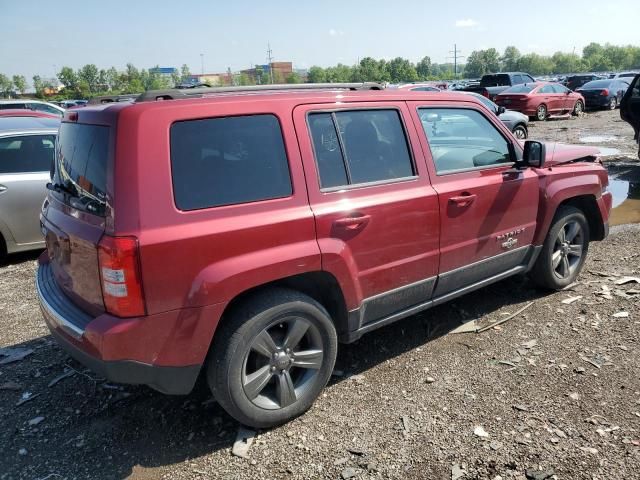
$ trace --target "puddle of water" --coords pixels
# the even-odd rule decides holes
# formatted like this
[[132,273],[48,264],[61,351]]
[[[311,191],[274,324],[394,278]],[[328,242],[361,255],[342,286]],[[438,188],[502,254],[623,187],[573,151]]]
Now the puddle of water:
[[613,198],[613,208],[611,213],[610,222],[610,226],[632,223],[640,223],[640,165],[627,166],[619,165],[608,165],[609,177],[609,190],[612,194]]
[[615,141],[619,138],[612,135],[591,135],[589,136],[584,136],[579,138],[579,141],[585,143],[605,143]]
[[611,156],[618,155],[620,154],[620,150],[616,148],[604,147],[597,147],[600,151],[600,155],[603,156]]

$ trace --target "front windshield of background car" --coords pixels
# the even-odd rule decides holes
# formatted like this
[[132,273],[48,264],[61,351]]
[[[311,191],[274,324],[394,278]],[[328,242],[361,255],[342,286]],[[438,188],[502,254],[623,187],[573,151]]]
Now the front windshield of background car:
[[507,89],[502,92],[503,93],[507,94],[508,93],[512,94],[519,93],[529,93],[536,88],[536,85],[532,84],[520,84],[522,85],[517,85]]
[[486,75],[482,77],[480,85],[482,87],[509,86],[511,83],[510,75],[504,74],[496,74],[494,75]]
[[611,86],[613,82],[609,80],[595,80],[597,81],[592,81],[587,83],[582,87],[583,89],[594,88],[604,88],[609,87]]

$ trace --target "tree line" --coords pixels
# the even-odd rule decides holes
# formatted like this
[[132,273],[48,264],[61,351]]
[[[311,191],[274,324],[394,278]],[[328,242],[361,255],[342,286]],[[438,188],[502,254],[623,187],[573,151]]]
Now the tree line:
[[[502,55],[494,48],[472,51],[464,65],[458,65],[455,72],[452,63],[432,63],[430,57],[426,56],[416,63],[401,57],[388,60],[365,57],[354,65],[339,64],[328,67],[313,66],[308,71],[306,79],[295,72],[284,78],[277,74],[274,83],[300,83],[304,81],[316,83],[341,82],[363,82],[367,81],[396,83],[435,80],[450,80],[456,78],[477,78],[486,73],[504,71],[521,71],[536,75],[575,73],[590,71],[601,72],[640,69],[640,47],[592,43],[584,48],[580,55],[576,53],[557,52],[550,56],[546,56],[533,53],[523,54],[514,46],[507,46]],[[187,80],[191,74],[186,64],[170,76],[157,73],[156,69],[139,69],[129,63],[122,72],[113,67],[101,70],[95,64],[88,64],[76,70],[64,65],[56,75],[63,89],[54,96],[55,99],[88,98],[103,94],[133,94],[156,89],[170,88]],[[30,88],[24,75],[7,76],[0,73],[0,95],[7,96],[14,92],[23,94]],[[233,84],[244,85],[270,82],[270,77],[257,70],[255,77],[244,73],[233,75]],[[56,89],[56,79],[47,79],[35,74],[32,84],[37,97],[43,98],[48,89]]]

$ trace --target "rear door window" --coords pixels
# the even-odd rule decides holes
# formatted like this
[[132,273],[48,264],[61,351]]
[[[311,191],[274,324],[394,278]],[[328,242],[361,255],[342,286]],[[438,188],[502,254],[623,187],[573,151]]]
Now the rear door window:
[[46,172],[50,171],[54,156],[54,151],[55,135],[23,135],[25,136],[6,137],[0,139],[0,174],[19,173]]
[[293,193],[288,163],[281,128],[277,118],[270,114],[214,118],[176,122],[171,127],[170,132],[173,187],[176,205],[182,210],[191,210],[287,197]]
[[308,120],[320,178],[320,186],[324,189],[356,184],[363,184],[412,177],[415,173],[405,133],[399,112],[393,109],[363,110],[311,113]]

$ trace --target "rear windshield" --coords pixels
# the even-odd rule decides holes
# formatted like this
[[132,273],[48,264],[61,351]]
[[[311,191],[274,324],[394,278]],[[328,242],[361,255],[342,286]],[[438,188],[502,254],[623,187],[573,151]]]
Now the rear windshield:
[[533,84],[520,84],[522,85],[517,85],[507,89],[502,92],[502,93],[507,94],[528,93],[535,89],[537,85]]
[[278,119],[270,114],[248,116],[224,117],[176,122],[170,128],[172,177],[176,205],[182,210],[190,210],[251,202],[286,197],[293,193],[282,133]]
[[486,75],[482,77],[480,87],[506,86],[512,85],[511,84],[510,76],[506,74],[497,74],[495,75]]
[[593,88],[603,88],[608,87],[613,83],[609,80],[600,80],[596,81],[592,81],[587,83],[583,86],[584,89]]
[[72,205],[77,208],[85,209],[90,212],[103,215],[106,202],[106,186],[107,161],[109,153],[109,141],[110,127],[104,126],[70,123],[62,123],[60,128],[56,153],[56,173],[54,179],[56,183],[72,190],[78,194],[70,196]]

